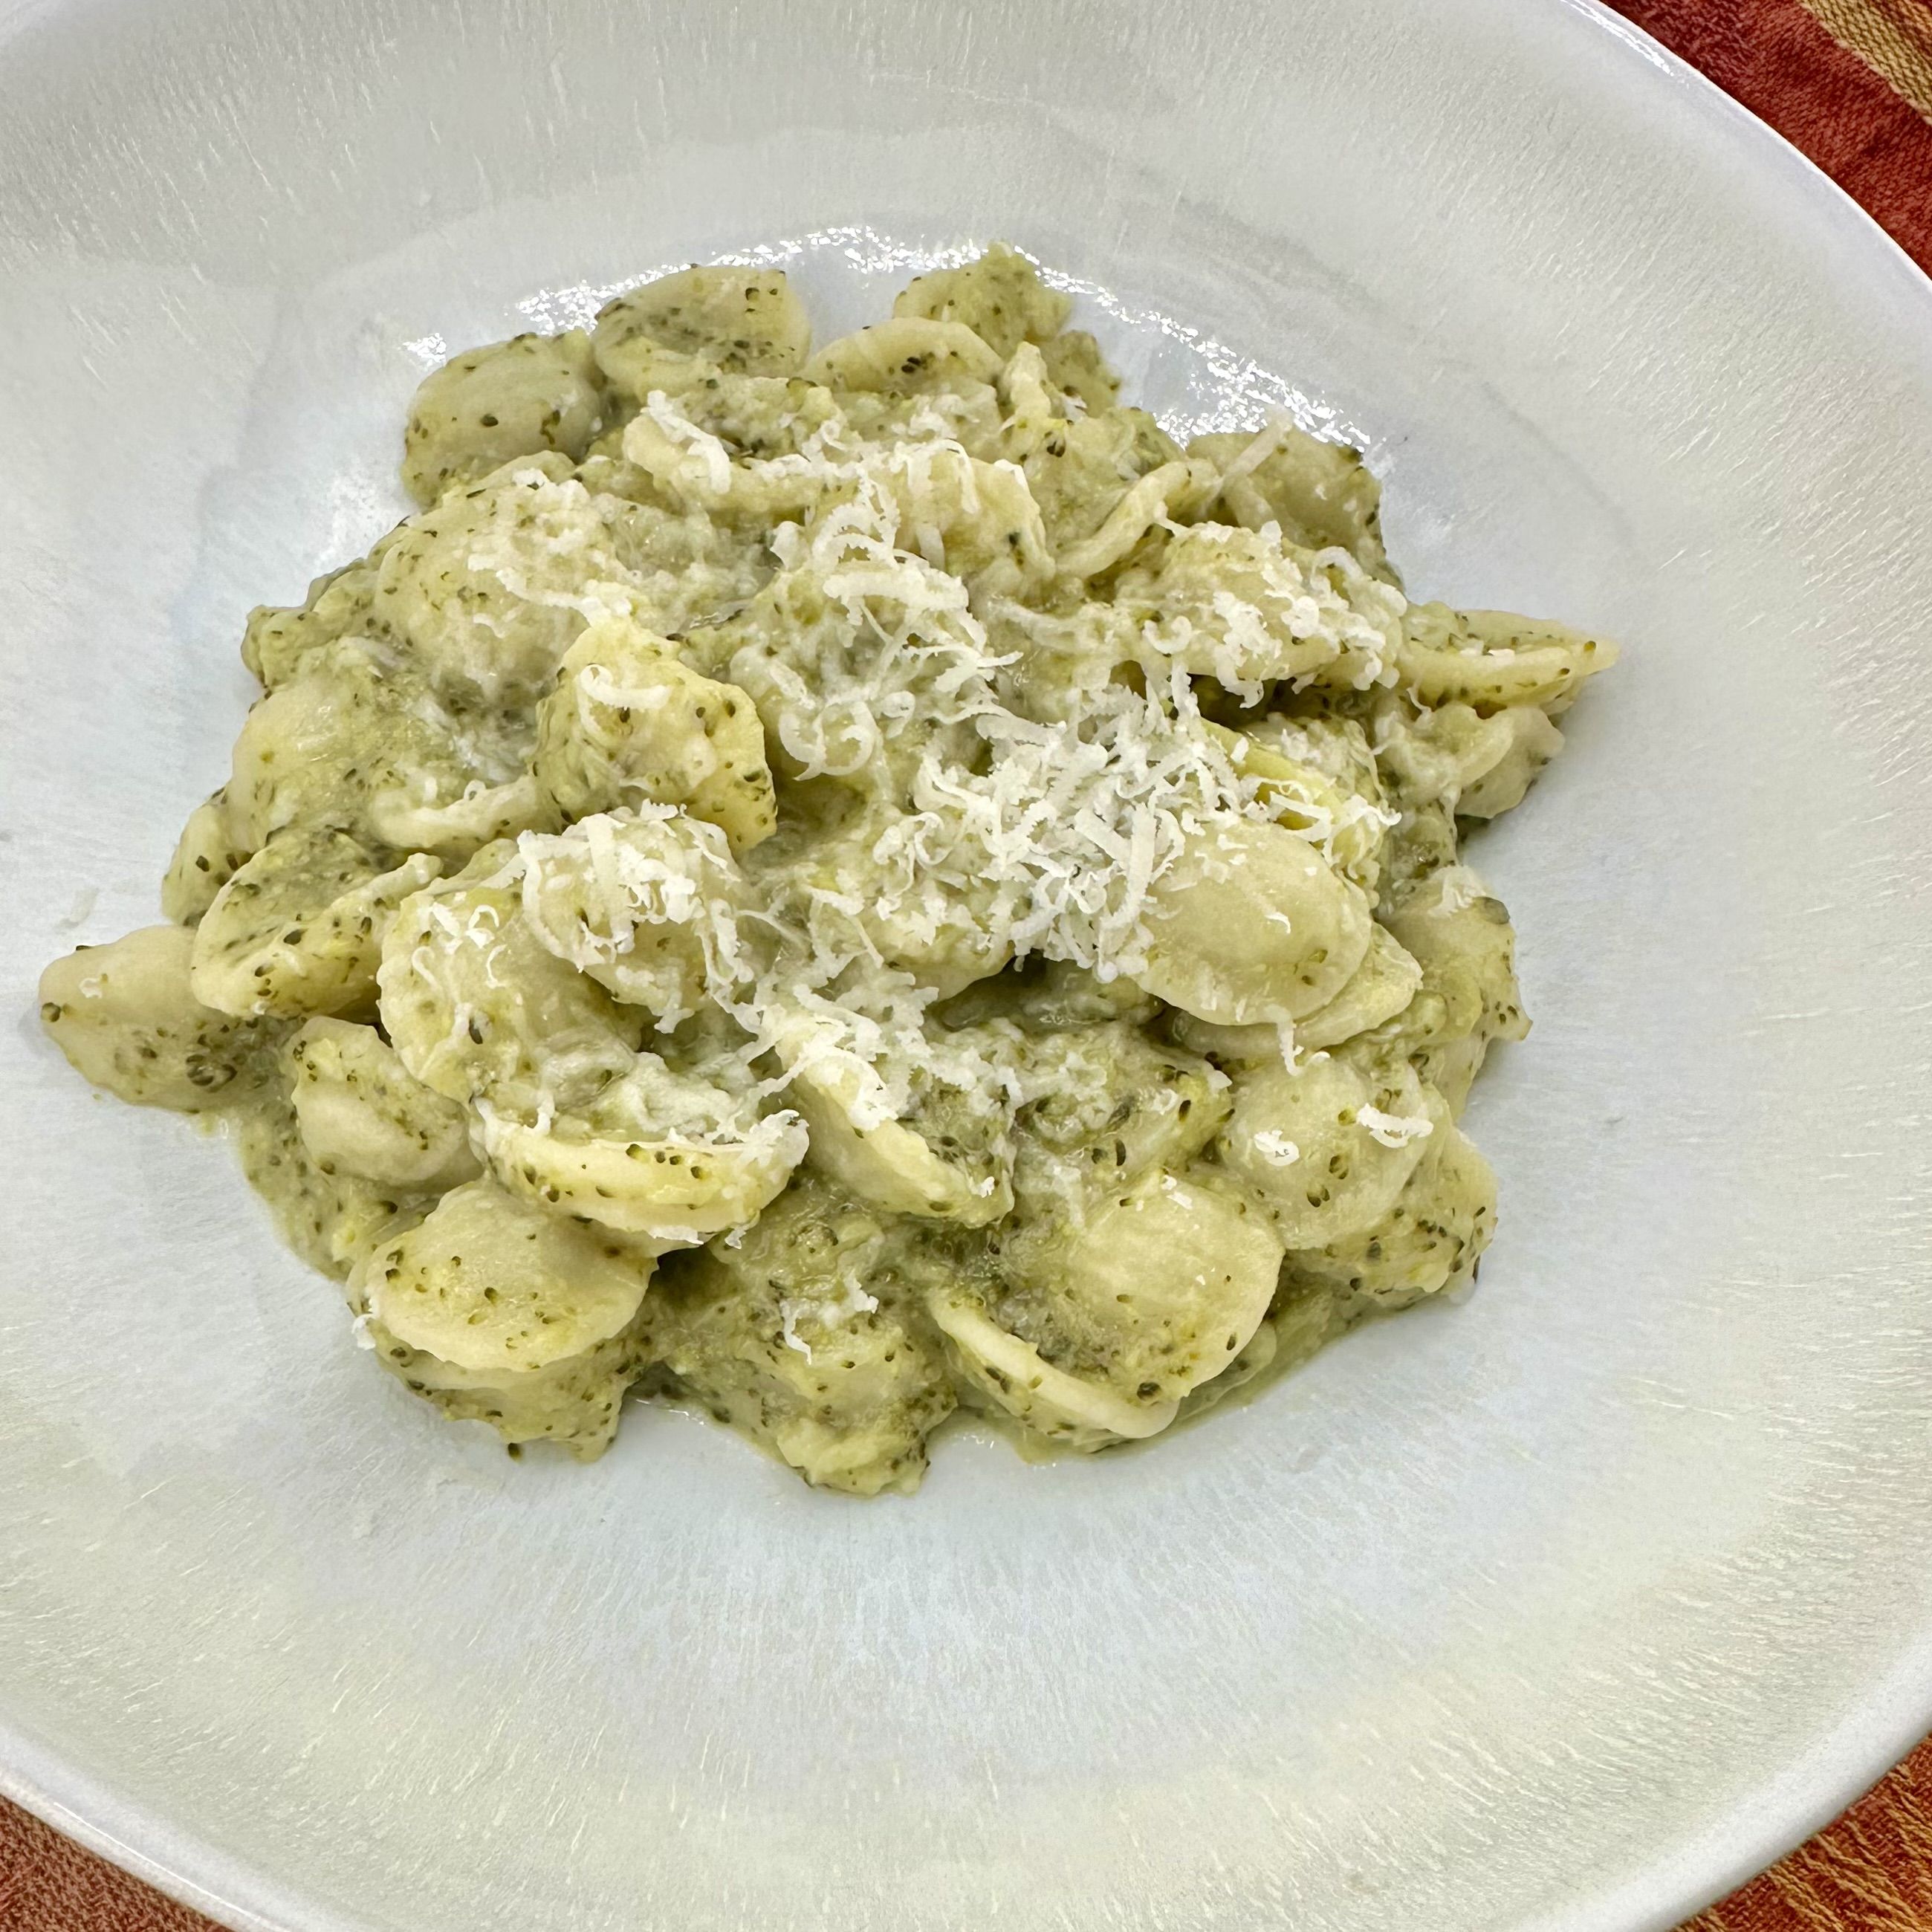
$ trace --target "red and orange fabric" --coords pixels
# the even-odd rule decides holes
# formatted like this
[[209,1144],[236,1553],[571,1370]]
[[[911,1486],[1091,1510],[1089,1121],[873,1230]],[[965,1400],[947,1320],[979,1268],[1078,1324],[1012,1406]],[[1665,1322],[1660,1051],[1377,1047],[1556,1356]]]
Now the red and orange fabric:
[[1608,0],[1615,9],[1682,56],[1810,156],[1887,229],[1922,268],[1932,274],[1932,0]]
[[[1618,10],[1697,67],[1823,166],[1886,227],[1920,266],[1932,274],[1932,0],[1610,0]],[[1694,1922],[1685,1932],[1932,1932],[1932,1740],[1815,1839]],[[205,1919],[169,1901],[0,1799],[0,1932],[214,1932]]]

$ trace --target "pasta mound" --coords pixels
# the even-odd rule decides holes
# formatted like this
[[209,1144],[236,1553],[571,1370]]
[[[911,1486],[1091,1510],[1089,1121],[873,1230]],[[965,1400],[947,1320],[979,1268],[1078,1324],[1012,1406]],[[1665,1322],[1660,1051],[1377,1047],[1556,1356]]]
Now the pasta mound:
[[1467,829],[1514,806],[1564,741],[1554,721],[1614,650],[1562,624],[1410,602],[1382,550],[1377,485],[1357,455],[1280,422],[1180,446],[1138,408],[1026,258],[1003,247],[906,288],[888,320],[818,348],[783,274],[697,267],[632,290],[580,330],[467,351],[422,382],[405,432],[404,478],[422,508],[292,608],[254,613],[242,654],[262,685],[222,788],[192,814],[161,890],[166,923],[56,962],[42,980],[43,1021],[80,1072],[132,1102],[222,1114],[293,1246],[344,1284],[357,1336],[398,1378],[450,1415],[594,1457],[613,1439],[626,1390],[699,1406],[816,1483],[862,1495],[917,1486],[932,1432],[962,1404],[1006,1421],[1024,1445],[1090,1450],[1156,1435],[1258,1375],[1299,1362],[1352,1322],[1470,1280],[1494,1226],[1494,1179],[1456,1123],[1492,1041],[1524,1034],[1508,915],[1459,854]]

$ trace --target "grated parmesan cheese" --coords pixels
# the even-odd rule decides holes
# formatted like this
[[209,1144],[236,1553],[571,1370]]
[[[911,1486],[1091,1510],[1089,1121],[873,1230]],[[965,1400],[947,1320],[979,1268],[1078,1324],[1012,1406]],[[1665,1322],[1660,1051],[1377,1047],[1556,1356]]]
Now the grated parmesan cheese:
[[1433,1130],[1433,1124],[1426,1116],[1404,1116],[1387,1114],[1372,1106],[1364,1105],[1356,1109],[1356,1122],[1366,1129],[1376,1142],[1388,1148],[1400,1149],[1414,1140],[1428,1136]]

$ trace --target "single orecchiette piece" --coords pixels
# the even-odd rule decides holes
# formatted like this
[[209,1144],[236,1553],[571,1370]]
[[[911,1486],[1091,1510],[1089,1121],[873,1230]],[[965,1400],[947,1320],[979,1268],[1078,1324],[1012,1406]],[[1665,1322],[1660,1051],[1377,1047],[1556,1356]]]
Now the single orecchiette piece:
[[372,616],[376,569],[368,559],[360,559],[312,581],[304,604],[297,607],[256,606],[248,619],[241,650],[245,665],[266,689],[272,690],[300,674],[314,654],[346,637],[359,635],[368,629]]
[[642,410],[626,427],[622,441],[622,454],[687,514],[726,519],[746,527],[805,517],[821,500],[828,486],[826,473],[814,466],[758,458],[746,460],[717,434],[694,419],[684,406],[690,398],[673,398],[653,389]]
[[341,831],[291,826],[277,832],[222,887],[194,933],[192,981],[196,995],[206,1004],[238,1015],[341,1013],[373,1007],[383,935],[401,902],[440,874],[440,861],[424,854],[394,860]]
[[164,914],[177,923],[190,926],[202,916],[224,884],[250,855],[238,849],[231,836],[225,794],[219,790],[195,808],[187,821],[160,887],[160,902]]
[[224,791],[229,841],[234,849],[252,854],[274,832],[298,820],[338,823],[350,809],[344,774],[358,770],[372,747],[396,735],[396,722],[385,702],[379,674],[366,657],[338,647],[326,666],[308,665],[302,674],[279,684],[251,709],[232,750],[232,776]]
[[675,806],[722,829],[736,853],[755,845],[776,829],[776,797],[758,714],[746,692],[700,676],[680,662],[672,645],[627,620],[613,618],[590,626],[562,659],[556,688],[538,706],[535,772],[566,815],[574,818],[644,802]]
[[1392,900],[1382,915],[1423,969],[1420,985],[1410,1005],[1377,1034],[1392,1047],[1412,1054],[1424,1078],[1435,1085],[1458,1115],[1492,1040],[1523,1038],[1529,1029],[1514,968],[1514,934],[1504,905],[1486,893],[1477,875],[1466,866],[1450,864],[1430,874]]
[[1271,716],[1256,720],[1240,733],[1208,723],[1202,728],[1227,748],[1236,770],[1258,783],[1258,795],[1280,822],[1315,842],[1338,872],[1372,896],[1378,890],[1386,835],[1397,817],[1388,806],[1366,734],[1355,722],[1318,718],[1304,721]]
[[580,459],[603,423],[604,399],[589,336],[574,328],[554,337],[529,333],[452,357],[422,381],[412,403],[404,434],[404,483],[418,502],[428,506],[452,479],[488,471],[514,459],[548,451]]
[[1514,970],[1514,935],[1505,906],[1490,894],[1472,868],[1458,865],[1439,870],[1394,902],[1383,913],[1384,922],[1421,968],[1420,992],[1439,996],[1447,1003],[1444,1028],[1450,1034],[1480,1032],[1489,1038],[1522,1039],[1529,1031]]
[[708,996],[728,1000],[746,967],[736,920],[746,894],[743,880],[717,827],[661,806],[585,817],[558,835],[528,835],[518,842],[521,907],[530,929],[544,946],[630,1004],[646,1008],[667,1028],[700,1010]]
[[1450,1120],[1445,1103],[1425,1088],[1424,1106],[1435,1116],[1435,1126],[1412,1172],[1383,1217],[1323,1246],[1290,1252],[1284,1278],[1296,1286],[1321,1285],[1334,1292],[1347,1314],[1371,1307],[1400,1307],[1471,1277],[1495,1229],[1496,1192],[1494,1176],[1480,1152]]
[[[1000,1219],[1012,1209],[1011,1147],[1000,1122],[983,1106],[959,1106],[962,1096],[954,1089],[951,1109],[944,1108],[945,1089],[921,1082],[920,1104],[896,1101],[879,1068],[849,1044],[850,1030],[829,1018],[794,1012],[775,1019],[772,1042],[790,1078],[787,1094],[806,1123],[812,1163],[860,1198],[892,1212],[944,1219],[976,1227]],[[938,1116],[948,1111],[963,1114],[958,1134],[946,1134]]]
[[1419,1162],[1429,1138],[1448,1118],[1446,1108],[1425,1090],[1408,1062],[1324,1054],[1290,1072],[1281,1060],[1241,1069],[1235,1076],[1232,1112],[1220,1142],[1221,1162],[1265,1202],[1286,1246],[1317,1247],[1351,1234],[1384,1217]]
[[400,528],[382,553],[374,600],[374,613],[407,646],[412,658],[438,688],[493,702],[530,700],[546,686],[586,619],[628,610],[632,576],[616,552],[615,534],[599,503],[570,475],[568,460],[554,454],[521,459],[447,494]]
[[1615,644],[1558,622],[1491,610],[1455,610],[1440,603],[1408,605],[1394,661],[1399,683],[1428,706],[1460,702],[1484,710],[1534,704],[1555,712],[1567,709],[1587,678],[1611,666],[1618,656]]
[[1178,1396],[1218,1372],[1252,1333],[1271,1298],[1282,1247],[1260,1211],[1242,1190],[1202,1168],[1180,1174],[1150,1168],[1131,1184],[1117,1190],[1096,1180],[1096,1204],[1070,1224],[1024,1222],[1001,1244],[1001,1265],[1018,1294],[1047,1301],[1076,1350],[1090,1346],[1102,1354],[1115,1384],[1139,1400]]
[[481,1138],[490,1166],[504,1186],[536,1204],[664,1244],[691,1244],[751,1220],[782,1190],[806,1151],[806,1130],[790,1111],[760,1115],[754,1099],[672,1071],[654,1055],[644,1053],[622,1077],[610,1083],[582,1108],[535,1125],[485,1107]]
[[1378,704],[1377,728],[1384,758],[1394,779],[1402,803],[1411,808],[1439,801],[1462,817],[1491,818],[1520,803],[1534,778],[1563,746],[1563,734],[1534,704],[1516,706],[1485,716],[1466,704],[1450,703],[1415,712],[1402,694],[1390,694]]
[[1402,645],[1401,595],[1370,575],[1344,550],[1299,551],[1270,536],[1222,525],[1196,524],[1171,537],[1152,562],[1123,570],[1115,586],[1115,602],[1142,620],[1147,652],[1154,663],[1178,663],[1190,673],[1209,676],[1248,700],[1258,698],[1268,682],[1286,680],[1341,690],[1369,688],[1393,676],[1393,664]]
[[458,1102],[483,1099],[513,1118],[535,1118],[542,1108],[570,1108],[629,1069],[643,1029],[642,1016],[628,1015],[601,986],[548,949],[524,916],[523,872],[514,846],[506,842],[482,849],[464,869],[405,901],[385,940],[378,976],[382,1026],[412,1076]]
[[1364,895],[1335,872],[1309,842],[1276,825],[1239,819],[1209,830],[1198,837],[1148,893],[1147,960],[1132,976],[1147,991],[1202,1019],[1228,1025],[1296,1019],[1318,1010],[1339,994],[1361,964],[1368,947],[1372,920]]
[[[1179,1176],[1156,1167],[1119,1188],[1096,1187],[1086,1211],[1072,1217],[1022,1218],[1001,1236],[1000,1259],[1007,1282],[988,1298],[941,1287],[932,1297],[932,1317],[958,1349],[962,1368],[994,1400],[1041,1432],[1089,1448],[1106,1437],[1155,1434],[1173,1419],[1180,1398],[1228,1366],[1259,1324],[1274,1292],[1283,1249],[1262,1210],[1237,1186],[1202,1171]],[[987,1323],[1010,1340],[998,1343],[979,1323]]]
[[804,370],[807,380],[850,392],[905,396],[956,388],[962,384],[993,384],[1000,373],[1004,358],[970,328],[958,322],[906,318],[872,325],[824,345]]
[[999,1408],[1037,1435],[1082,1450],[1098,1448],[1117,1441],[1141,1439],[1160,1433],[1174,1420],[1180,1404],[1174,1399],[1138,1400],[1120,1394],[1104,1382],[1055,1367],[1034,1344],[1002,1328],[988,1316],[984,1304],[964,1290],[937,1291],[928,1306],[931,1319],[952,1346],[959,1370]]
[[470,1119],[461,1107],[414,1079],[394,1051],[373,1028],[324,1017],[310,1019],[290,1045],[293,1106],[304,1146],[324,1173],[346,1173],[400,1188],[442,1190],[476,1177],[482,1166],[470,1148]]
[[[842,704],[834,694],[851,674],[856,650],[869,640],[855,637],[851,618],[828,592],[825,574],[807,565],[782,572],[740,610],[717,625],[695,630],[679,640],[680,654],[692,668],[745,691],[757,708],[766,736],[766,756],[776,776],[792,780],[829,775],[862,790],[872,788],[890,733],[906,723],[904,718],[880,719],[874,707]],[[908,714],[916,709],[921,664],[902,666],[911,686],[899,704]],[[930,567],[908,560],[903,569],[916,581],[932,575]]]
[[1236,523],[1258,532],[1272,522],[1295,544],[1312,551],[1336,545],[1348,549],[1372,574],[1394,581],[1380,533],[1380,485],[1355,449],[1317,439],[1282,418],[1258,432],[1204,436],[1189,445],[1190,454],[1211,460],[1221,475],[1220,498]]
[[1508,710],[1491,721],[1504,725],[1506,741],[1502,755],[1462,791],[1456,808],[1461,816],[1478,819],[1493,818],[1520,804],[1536,778],[1562,749],[1565,741],[1561,730],[1541,710],[1525,705]]
[[694,364],[751,376],[784,376],[796,372],[804,362],[810,340],[809,321],[783,272],[722,267],[694,267],[652,280],[613,299],[598,314],[592,340],[598,364],[610,382],[640,401],[652,388],[669,388],[702,375]]
[[587,1460],[601,1453],[614,1434],[622,1394],[642,1364],[634,1331],[654,1267],[651,1256],[617,1239],[525,1206],[486,1180],[452,1190],[420,1225],[376,1248],[358,1268],[351,1290],[365,1300],[368,1330],[380,1357],[402,1380],[455,1418],[487,1420],[509,1442],[554,1439]]
[[1059,332],[1071,312],[1071,298],[1045,286],[1032,262],[1006,244],[999,244],[962,267],[934,272],[915,278],[894,300],[893,316],[964,324],[1003,358],[1011,356],[1023,342],[1044,343]]
[[40,1016],[47,1032],[82,1076],[132,1102],[192,1112],[224,1105],[236,1098],[238,1081],[260,1037],[256,1024],[208,1006],[195,996],[190,979],[194,934],[177,925],[140,928],[109,944],[80,948],[45,968],[39,982]]

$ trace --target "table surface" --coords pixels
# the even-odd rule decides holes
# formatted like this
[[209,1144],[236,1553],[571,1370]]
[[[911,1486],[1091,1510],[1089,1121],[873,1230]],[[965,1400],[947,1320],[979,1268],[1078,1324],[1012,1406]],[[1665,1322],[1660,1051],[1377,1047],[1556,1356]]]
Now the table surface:
[[[1870,212],[1922,268],[1932,274],[1932,0],[1609,0],[1620,12],[1684,57],[1819,163]],[[1696,1920],[1687,1932],[1932,1932],[1932,1739],[1806,1846]],[[0,1799],[0,1932],[213,1932],[206,1919],[170,1901]]]

